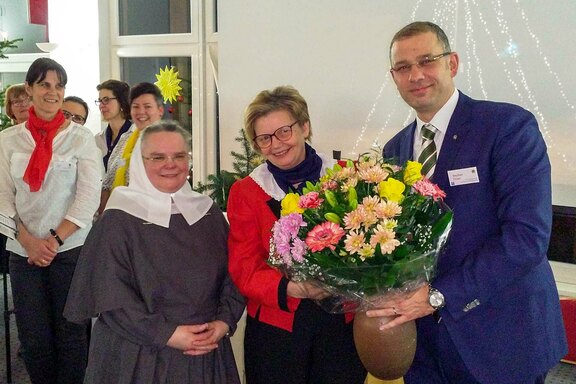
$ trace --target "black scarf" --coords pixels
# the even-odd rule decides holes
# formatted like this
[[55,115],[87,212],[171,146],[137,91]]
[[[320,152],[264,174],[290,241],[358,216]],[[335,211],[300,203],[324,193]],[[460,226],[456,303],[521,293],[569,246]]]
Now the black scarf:
[[[266,161],[269,170],[272,174],[279,187],[286,193],[293,192],[301,192],[307,181],[314,182],[318,181],[322,167],[322,159],[318,156],[316,152],[307,142],[305,145],[305,158],[302,162],[292,169],[286,170],[281,169],[272,164],[270,161]],[[298,184],[298,187],[293,186]]]

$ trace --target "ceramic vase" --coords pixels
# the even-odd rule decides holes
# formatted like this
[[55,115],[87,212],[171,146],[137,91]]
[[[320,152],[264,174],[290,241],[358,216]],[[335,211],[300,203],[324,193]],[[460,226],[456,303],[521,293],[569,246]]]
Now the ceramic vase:
[[362,362],[367,371],[377,378],[384,380],[394,380],[400,378],[407,372],[411,365],[415,355],[417,335],[415,321],[410,321],[388,330],[382,331],[379,329],[380,325],[391,320],[393,318],[368,318],[364,312],[357,312],[355,316],[353,327],[354,339],[357,351]]

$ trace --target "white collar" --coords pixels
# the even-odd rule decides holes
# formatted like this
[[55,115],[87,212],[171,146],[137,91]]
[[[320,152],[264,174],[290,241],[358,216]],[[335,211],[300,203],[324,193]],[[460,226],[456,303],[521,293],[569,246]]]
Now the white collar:
[[[455,89],[452,95],[437,113],[432,118],[429,123],[435,127],[438,131],[442,132],[442,136],[446,133],[451,117],[456,107],[459,97],[459,93],[457,89]],[[420,131],[422,126],[428,123],[423,121],[416,117],[418,133],[418,135],[421,135]]]
[[[254,169],[249,176],[271,197],[277,201],[281,201],[285,197],[286,193],[279,187],[271,173],[268,169],[267,163],[263,163]],[[318,155],[321,158],[322,162],[321,176],[326,173],[326,169],[331,168],[335,165],[336,161],[319,152]]]

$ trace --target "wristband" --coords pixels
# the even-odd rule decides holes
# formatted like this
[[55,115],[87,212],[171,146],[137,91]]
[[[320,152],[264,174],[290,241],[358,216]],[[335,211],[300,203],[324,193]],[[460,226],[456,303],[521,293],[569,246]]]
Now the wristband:
[[50,233],[56,240],[60,247],[61,246],[64,244],[64,243],[62,239],[59,236],[54,229],[49,229]]

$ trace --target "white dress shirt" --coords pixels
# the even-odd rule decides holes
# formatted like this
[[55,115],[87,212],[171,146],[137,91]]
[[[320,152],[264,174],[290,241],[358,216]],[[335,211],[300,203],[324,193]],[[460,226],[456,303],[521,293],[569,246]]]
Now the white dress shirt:
[[448,100],[429,122],[424,122],[417,117],[416,120],[417,128],[414,136],[413,151],[414,159],[417,159],[422,149],[422,134],[421,132],[423,125],[430,123],[436,130],[434,138],[434,142],[436,146],[436,150],[438,158],[440,153],[442,144],[447,131],[450,120],[455,109],[459,98],[459,94],[456,88]]

